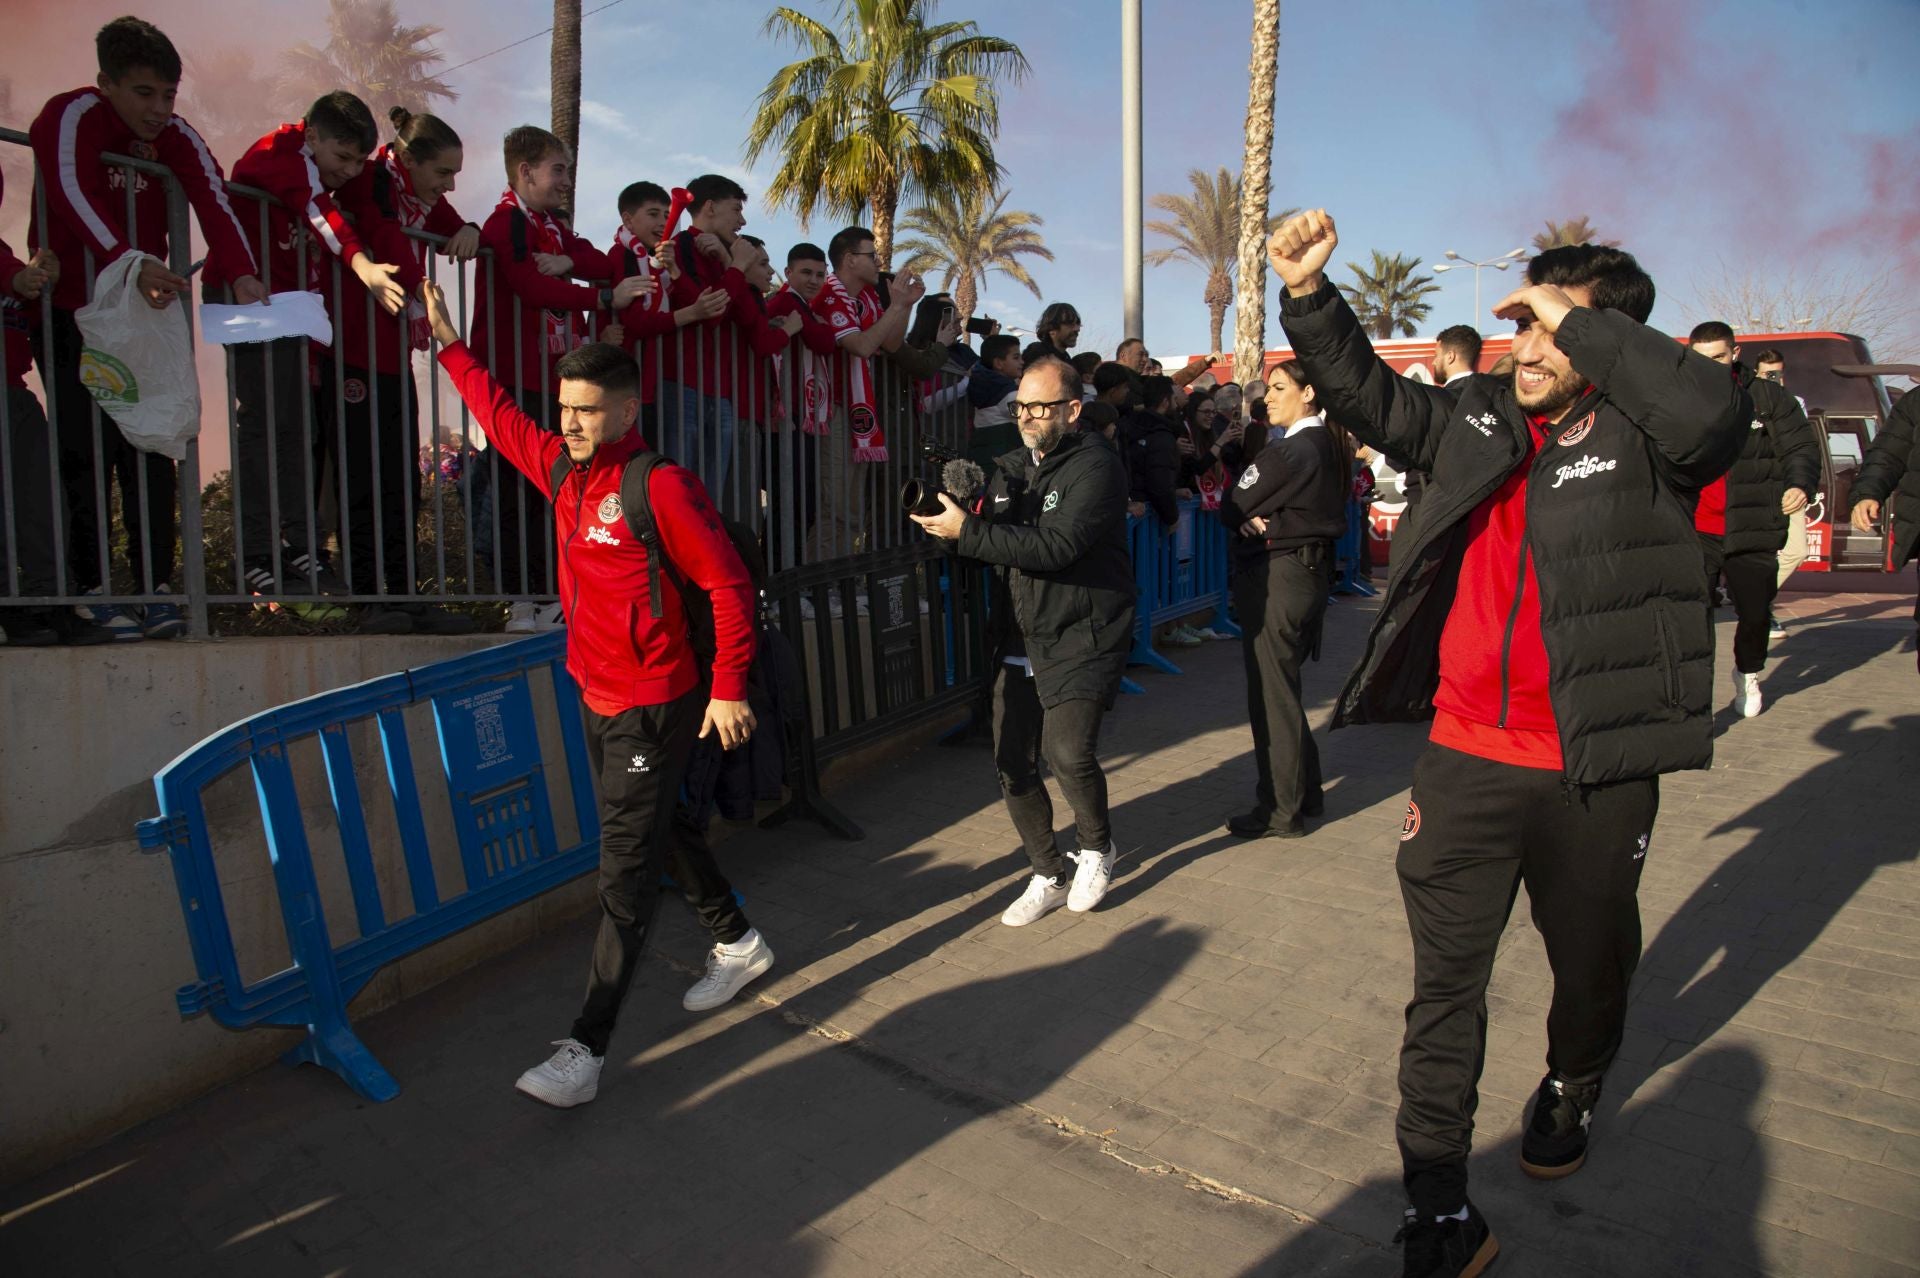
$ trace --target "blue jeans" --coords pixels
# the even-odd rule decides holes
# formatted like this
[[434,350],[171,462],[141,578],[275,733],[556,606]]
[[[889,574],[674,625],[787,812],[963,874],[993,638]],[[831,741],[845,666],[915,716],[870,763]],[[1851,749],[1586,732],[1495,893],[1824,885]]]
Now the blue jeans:
[[657,450],[699,476],[718,505],[726,506],[722,495],[733,457],[736,433],[736,414],[731,401],[670,382],[661,383],[658,400],[662,436]]

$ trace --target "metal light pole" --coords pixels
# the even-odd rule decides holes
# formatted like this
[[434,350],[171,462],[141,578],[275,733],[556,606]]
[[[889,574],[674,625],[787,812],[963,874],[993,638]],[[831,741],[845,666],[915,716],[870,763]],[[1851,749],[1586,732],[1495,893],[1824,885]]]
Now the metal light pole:
[[1474,272],[1475,296],[1473,314],[1476,331],[1481,327],[1481,305],[1480,270],[1487,268],[1505,271],[1517,260],[1524,257],[1526,253],[1525,248],[1517,248],[1496,258],[1485,261],[1476,261],[1464,258],[1453,250],[1448,250],[1443,254],[1448,261],[1429,267],[1436,273],[1443,273],[1449,270],[1472,268]]
[[1143,338],[1142,296],[1143,292],[1143,233],[1141,0],[1122,0],[1123,255],[1123,321],[1126,339]]

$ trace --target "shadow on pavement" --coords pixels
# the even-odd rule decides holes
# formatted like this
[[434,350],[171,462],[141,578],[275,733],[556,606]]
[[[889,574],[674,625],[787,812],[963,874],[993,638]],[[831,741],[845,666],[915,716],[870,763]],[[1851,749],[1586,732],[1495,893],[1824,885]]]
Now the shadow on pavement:
[[[1589,1162],[1575,1175],[1557,1182],[1535,1182],[1519,1171],[1517,1134],[1473,1153],[1471,1197],[1488,1219],[1502,1250],[1493,1271],[1500,1278],[1612,1278],[1617,1275],[1750,1275],[1765,1270],[1754,1217],[1768,1172],[1758,1146],[1745,1157],[1718,1162],[1709,1178],[1696,1169],[1685,1132],[1664,1130],[1660,1119],[1675,1108],[1702,1107],[1694,1093],[1728,1086],[1747,1101],[1714,1114],[1750,1145],[1758,1122],[1754,1107],[1765,1069],[1751,1049],[1720,1046],[1698,1054],[1664,1091],[1596,1124]],[[1240,1278],[1373,1278],[1399,1272],[1400,1251],[1391,1241],[1406,1203],[1397,1176],[1389,1173],[1304,1209],[1318,1224],[1241,1273]]]

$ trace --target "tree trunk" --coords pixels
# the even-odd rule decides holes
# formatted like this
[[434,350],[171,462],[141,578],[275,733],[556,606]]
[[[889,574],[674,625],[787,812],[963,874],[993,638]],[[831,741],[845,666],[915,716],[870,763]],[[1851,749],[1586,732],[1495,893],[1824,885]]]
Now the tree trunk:
[[1208,349],[1209,354],[1222,352],[1223,331],[1226,303],[1219,301],[1212,301],[1208,304],[1210,319],[1210,345]]
[[[551,130],[572,154],[576,173],[579,168],[579,118],[581,94],[581,0],[554,0],[550,53]],[[577,221],[579,212],[571,209]]]
[[890,186],[875,188],[872,197],[873,223],[871,228],[874,236],[877,269],[881,271],[891,270],[891,254],[898,200],[898,190]]
[[[1264,376],[1267,221],[1271,195],[1271,162],[1275,115],[1275,91],[1281,0],[1254,0],[1249,89],[1239,210],[1240,216],[1236,316],[1233,375],[1242,384]],[[1215,350],[1221,338],[1216,330]]]
[[953,293],[954,301],[957,313],[964,319],[971,318],[978,303],[976,275],[972,271],[962,270],[958,275]]

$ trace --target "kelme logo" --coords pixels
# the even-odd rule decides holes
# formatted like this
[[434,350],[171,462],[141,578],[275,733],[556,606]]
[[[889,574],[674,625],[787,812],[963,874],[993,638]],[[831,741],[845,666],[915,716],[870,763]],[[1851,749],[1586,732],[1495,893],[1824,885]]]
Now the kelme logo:
[[120,360],[105,352],[86,347],[81,354],[79,373],[81,382],[102,407],[110,409],[117,406],[130,406],[139,402],[139,391],[137,381],[130,369]]

